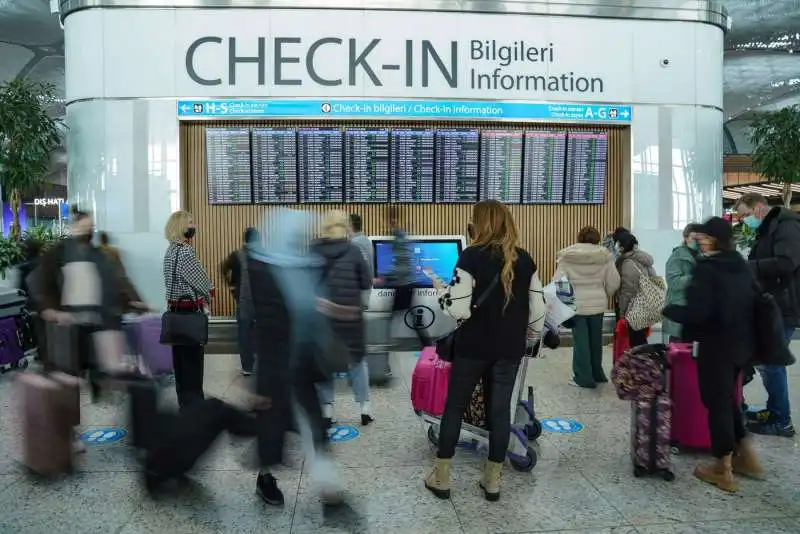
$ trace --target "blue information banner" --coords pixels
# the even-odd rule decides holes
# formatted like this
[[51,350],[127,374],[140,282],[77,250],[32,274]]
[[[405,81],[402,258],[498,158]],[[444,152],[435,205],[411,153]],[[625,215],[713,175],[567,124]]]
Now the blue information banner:
[[632,107],[627,105],[564,103],[537,103],[469,101],[387,100],[316,100],[294,99],[268,100],[233,100],[178,100],[177,111],[179,119],[236,118],[394,118],[417,119],[462,119],[566,121],[588,123],[630,123],[632,119]]

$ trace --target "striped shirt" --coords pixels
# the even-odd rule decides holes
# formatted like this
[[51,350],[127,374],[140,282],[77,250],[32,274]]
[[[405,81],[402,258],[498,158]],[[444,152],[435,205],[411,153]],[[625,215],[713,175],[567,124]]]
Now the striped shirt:
[[166,301],[171,302],[186,300],[201,304],[209,302],[213,293],[213,284],[197,258],[193,247],[184,243],[170,242],[163,261],[163,271],[166,293]]

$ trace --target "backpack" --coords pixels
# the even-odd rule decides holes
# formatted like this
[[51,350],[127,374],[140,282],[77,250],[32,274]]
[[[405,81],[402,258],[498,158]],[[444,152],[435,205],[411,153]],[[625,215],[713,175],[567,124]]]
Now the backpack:
[[619,398],[627,401],[651,400],[666,392],[667,347],[663,344],[654,344],[635,347],[624,352],[612,369],[611,378]]

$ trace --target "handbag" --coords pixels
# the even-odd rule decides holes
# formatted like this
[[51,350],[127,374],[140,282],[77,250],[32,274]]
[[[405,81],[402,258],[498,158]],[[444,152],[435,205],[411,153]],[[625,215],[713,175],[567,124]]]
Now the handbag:
[[634,262],[635,267],[640,273],[639,288],[636,294],[632,299],[625,315],[625,319],[633,330],[642,330],[655,324],[661,320],[666,300],[666,282],[662,277],[651,275]]
[[789,366],[794,364],[796,360],[789,347],[789,341],[785,336],[785,331],[781,309],[771,294],[763,292],[758,284],[754,284],[756,293],[755,302],[755,332],[757,353],[750,363],[755,366],[760,365]]
[[[182,309],[168,310],[162,316],[160,343],[164,345],[172,345],[205,346],[208,341],[208,317],[199,306],[195,309]],[[172,274],[171,283],[174,290],[182,245],[179,245],[179,249],[176,253]],[[180,299],[183,301],[188,299]]]
[[[457,325],[455,329],[448,334],[436,340],[436,349],[439,357],[442,361],[452,362],[455,356],[456,335],[458,330],[466,321],[462,321]],[[499,282],[499,273],[493,279],[485,290],[472,304],[472,311],[477,310],[484,302]]]

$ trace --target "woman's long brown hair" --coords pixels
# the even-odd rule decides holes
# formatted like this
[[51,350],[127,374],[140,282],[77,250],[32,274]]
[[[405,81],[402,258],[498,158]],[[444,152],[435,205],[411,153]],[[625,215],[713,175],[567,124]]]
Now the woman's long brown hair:
[[478,203],[474,206],[472,220],[474,228],[474,238],[472,242],[472,246],[481,246],[495,248],[502,252],[503,264],[500,277],[505,295],[505,309],[512,297],[512,285],[514,278],[514,266],[518,258],[517,250],[518,236],[516,225],[510,212],[504,204],[494,200],[486,200]]

